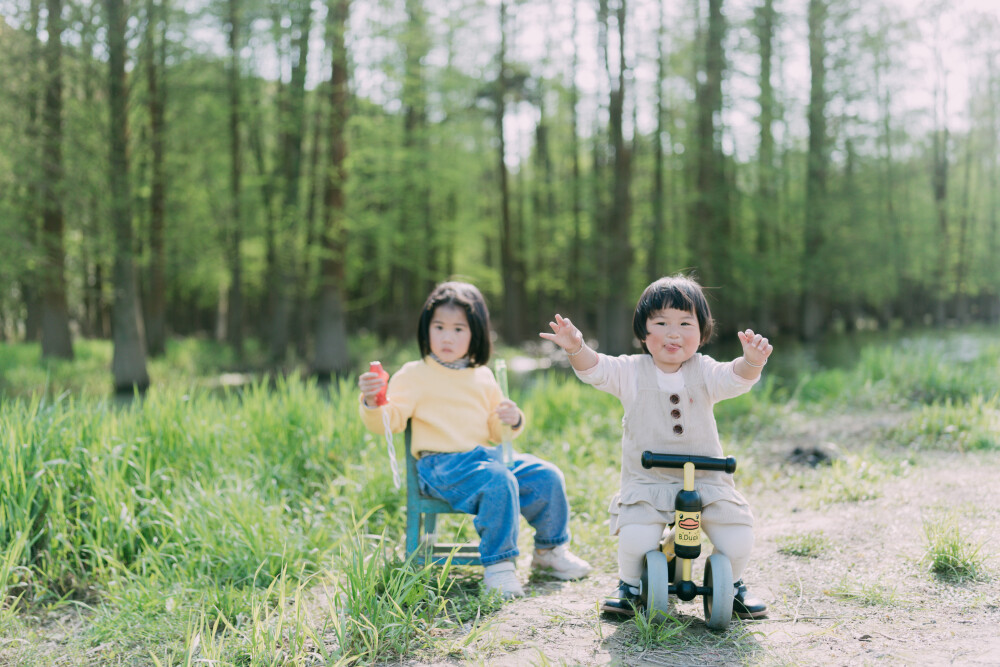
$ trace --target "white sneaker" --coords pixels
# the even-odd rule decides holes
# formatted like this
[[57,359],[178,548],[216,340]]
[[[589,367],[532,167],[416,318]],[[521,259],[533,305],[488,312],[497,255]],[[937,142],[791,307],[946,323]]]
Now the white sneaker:
[[504,599],[524,597],[525,593],[517,577],[514,561],[508,560],[484,567],[484,584],[488,591],[498,591]]
[[590,564],[570,552],[566,544],[562,544],[552,549],[544,550],[535,549],[532,560],[532,568],[559,579],[566,580],[578,579],[586,576],[592,569]]

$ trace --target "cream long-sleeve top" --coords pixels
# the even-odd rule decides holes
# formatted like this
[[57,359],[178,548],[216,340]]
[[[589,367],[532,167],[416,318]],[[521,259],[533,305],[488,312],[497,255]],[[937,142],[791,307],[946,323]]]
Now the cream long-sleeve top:
[[[388,414],[390,430],[395,433],[403,431],[409,419],[412,423],[411,451],[415,457],[430,453],[449,453],[469,451],[478,446],[487,446],[503,441],[504,425],[494,411],[504,397],[490,367],[481,366],[458,369],[447,368],[428,356],[421,360],[407,363],[390,378],[387,392],[388,404],[375,408],[368,408],[361,397],[360,414],[366,428],[375,434],[384,432],[383,413]],[[523,432],[526,420],[522,411],[519,427],[511,431],[514,437]]]
[[[698,352],[671,375],[658,370],[649,354],[612,357],[599,353],[597,366],[576,373],[581,380],[618,397],[624,407],[620,490],[610,503],[612,532],[617,533],[618,514],[627,517],[629,504],[646,503],[661,512],[672,513],[675,494],[682,488],[683,474],[680,470],[661,468],[643,469],[639,460],[643,451],[674,454],[722,457],[723,452],[712,408],[715,403],[747,392],[760,379],[748,380],[735,373],[734,362],[719,362]],[[730,522],[753,525],[748,503],[736,489],[731,475],[716,471],[697,471],[695,484],[706,506],[719,500],[730,500],[733,508],[724,518]]]

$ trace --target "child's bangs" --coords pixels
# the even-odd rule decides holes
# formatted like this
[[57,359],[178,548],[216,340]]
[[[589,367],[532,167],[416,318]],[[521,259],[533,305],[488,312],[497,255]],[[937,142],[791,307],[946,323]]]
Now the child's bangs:
[[648,312],[651,314],[662,310],[673,309],[695,313],[696,309],[693,299],[687,294],[676,286],[671,285],[657,291],[650,297]]

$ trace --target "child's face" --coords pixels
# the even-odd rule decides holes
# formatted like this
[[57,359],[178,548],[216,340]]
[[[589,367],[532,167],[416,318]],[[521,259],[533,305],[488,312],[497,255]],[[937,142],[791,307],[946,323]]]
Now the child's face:
[[445,304],[437,307],[433,313],[429,327],[429,340],[431,351],[442,362],[453,362],[465,357],[468,353],[471,340],[471,332],[465,310],[457,306]]
[[701,335],[698,319],[694,312],[668,308],[653,313],[647,318],[646,325],[648,334],[644,342],[657,367],[664,372],[676,372],[682,363],[690,358],[698,351]]

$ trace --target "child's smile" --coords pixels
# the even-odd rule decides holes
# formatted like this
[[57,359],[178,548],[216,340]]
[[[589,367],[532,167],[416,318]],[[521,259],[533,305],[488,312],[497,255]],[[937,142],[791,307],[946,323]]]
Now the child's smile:
[[700,344],[701,334],[697,316],[692,312],[671,308],[667,308],[653,313],[647,318],[646,327],[648,333],[644,342],[655,364],[660,370],[670,373],[677,371],[681,365],[696,353]]

